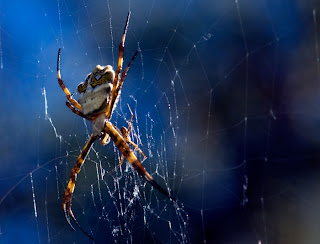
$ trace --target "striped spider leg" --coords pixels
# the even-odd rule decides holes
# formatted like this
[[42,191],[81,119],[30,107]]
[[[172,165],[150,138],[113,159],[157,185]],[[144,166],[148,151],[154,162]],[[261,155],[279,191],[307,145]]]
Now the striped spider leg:
[[[134,148],[134,149],[139,151],[143,156],[143,161],[147,158],[146,156],[138,146],[131,140],[130,135],[132,127],[133,114],[131,110],[129,104],[128,107],[131,114],[131,120],[130,120],[128,128],[122,127],[121,127],[120,131],[124,139],[127,143],[127,144],[131,144]],[[121,166],[124,160],[124,155],[122,154],[120,161],[119,166]]]
[[176,200],[172,197],[170,193],[169,193],[160,186],[146,170],[137,158],[136,156],[130,148],[129,145],[123,137],[118,128],[113,125],[110,121],[106,121],[105,128],[104,126],[104,131],[108,134],[113,141],[116,147],[120,150],[122,154],[129,162],[138,173],[141,176],[155,188],[170,199],[171,200],[175,202]]
[[94,238],[86,232],[80,225],[73,214],[71,206],[72,198],[78,173],[79,173],[91,148],[96,140],[99,140],[101,144],[106,145],[111,139],[122,154],[119,166],[123,163],[125,157],[135,170],[148,182],[172,201],[176,201],[170,194],[159,185],[156,182],[143,166],[134,153],[134,151],[130,148],[130,144],[146,158],[146,157],[138,146],[130,140],[130,135],[132,124],[133,115],[130,106],[131,118],[128,128],[122,127],[120,131],[115,125],[110,122],[112,113],[115,108],[121,92],[122,85],[129,69],[133,61],[137,55],[138,51],[134,54],[127,66],[120,76],[122,70],[125,39],[130,17],[130,12],[129,12],[119,48],[119,53],[118,66],[115,73],[111,65],[103,66],[97,65],[90,74],[87,75],[85,82],[80,83],[77,88],[79,95],[78,101],[72,98],[72,96],[61,78],[60,69],[60,50],[59,48],[57,63],[57,73],[59,85],[67,96],[67,100],[66,104],[73,113],[90,121],[92,126],[92,133],[85,146],[82,150],[71,172],[71,176],[64,195],[62,205],[65,217],[70,226],[74,230],[67,215],[71,217],[82,232],[92,239]]
[[77,178],[78,173],[80,172],[81,168],[85,161],[86,157],[88,154],[93,144],[96,139],[92,134],[87,142],[85,146],[82,150],[73,168],[72,169],[70,179],[66,190],[64,195],[62,204],[65,217],[68,223],[73,230],[75,230],[73,226],[72,226],[68,217],[67,216],[67,211],[76,224],[82,232],[88,236],[89,238],[93,240],[93,237],[86,232],[80,225],[76,219],[71,208],[72,195],[74,191],[75,187],[75,183]]

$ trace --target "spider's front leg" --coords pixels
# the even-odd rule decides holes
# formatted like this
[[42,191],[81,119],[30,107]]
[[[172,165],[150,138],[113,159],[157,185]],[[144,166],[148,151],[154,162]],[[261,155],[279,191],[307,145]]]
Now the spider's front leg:
[[73,230],[75,230],[71,224],[70,221],[67,216],[67,211],[71,217],[84,234],[86,234],[89,238],[93,239],[87,232],[83,230],[79,223],[77,221],[73,213],[71,208],[72,196],[73,192],[74,192],[77,175],[80,172],[81,168],[85,161],[85,159],[89,152],[93,144],[96,139],[92,134],[89,139],[85,146],[81,152],[71,172],[71,174],[69,182],[66,190],[64,195],[62,205],[65,217],[67,221]]
[[129,12],[127,18],[122,37],[121,42],[119,45],[119,51],[118,64],[117,68],[113,82],[113,88],[112,86],[111,96],[110,100],[106,109],[106,115],[107,119],[110,119],[116,102],[122,86],[122,84],[131,64],[137,55],[138,51],[134,54],[129,63],[127,67],[124,71],[120,78],[120,74],[122,70],[123,64],[123,57],[124,51],[125,41],[127,30],[129,23],[131,12]]
[[130,18],[131,12],[129,12],[127,18],[123,33],[122,37],[121,42],[119,45],[119,53],[117,71],[116,69],[115,77],[113,81],[113,87],[111,93],[111,97],[110,102],[109,102],[107,107],[106,112],[107,119],[110,119],[112,114],[112,110],[114,109],[114,105],[118,95],[117,89],[118,87],[118,83],[120,76],[120,72],[122,71],[123,61],[123,57],[124,49],[126,34]]
[[61,50],[60,48],[58,52],[57,65],[57,75],[59,84],[62,89],[66,95],[67,98],[70,103],[79,110],[81,111],[82,110],[81,106],[76,100],[72,98],[72,96],[69,91],[67,87],[65,85],[62,79],[61,80],[60,65],[60,54]]
[[[111,117],[112,113],[115,104],[119,95],[120,95],[120,91],[122,87],[124,80],[127,74],[132,63],[136,57],[139,52],[139,50],[135,52],[128,64],[126,68],[121,75],[121,77],[119,82],[118,84],[118,79],[116,83],[116,84],[113,85],[113,89],[112,89],[110,102],[108,104],[106,111],[106,116],[109,120]],[[117,77],[117,75],[115,79],[116,81]]]

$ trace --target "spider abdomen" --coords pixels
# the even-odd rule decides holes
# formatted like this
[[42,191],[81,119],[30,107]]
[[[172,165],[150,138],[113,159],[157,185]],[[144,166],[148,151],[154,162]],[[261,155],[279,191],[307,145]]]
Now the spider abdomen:
[[103,109],[105,104],[109,101],[113,85],[112,86],[115,76],[113,68],[109,65],[105,66],[97,65],[90,74],[88,74],[86,79],[84,83],[83,82],[79,84],[77,89],[79,93],[79,102],[82,108],[83,115],[89,115],[93,113],[99,113]]
[[94,112],[99,112],[100,108],[101,110],[104,104],[105,104],[106,100],[109,100],[111,91],[112,89],[112,84],[110,83],[105,83],[101,85],[100,85],[93,89],[89,85],[85,92],[80,94],[79,97],[79,102],[82,108],[82,111],[84,115],[89,115]]

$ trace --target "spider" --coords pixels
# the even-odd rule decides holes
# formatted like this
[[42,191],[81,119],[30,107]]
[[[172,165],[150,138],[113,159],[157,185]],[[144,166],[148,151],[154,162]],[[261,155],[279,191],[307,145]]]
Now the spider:
[[[122,70],[125,39],[131,13],[129,11],[119,47],[118,67],[115,73],[111,65],[103,66],[97,65],[90,74],[87,75],[85,82],[81,82],[77,88],[79,95],[78,101],[73,98],[68,89],[61,78],[60,69],[60,56],[61,48],[58,52],[57,65],[57,75],[59,84],[65,93],[67,98],[66,105],[76,114],[88,120],[92,123],[92,133],[77,159],[76,163],[72,169],[70,179],[64,195],[62,205],[65,217],[71,228],[75,230],[67,216],[68,213],[82,232],[93,240],[93,237],[88,234],[80,225],[73,214],[71,207],[72,195],[74,191],[77,176],[80,171],[91,148],[96,140],[100,140],[102,145],[106,145],[111,139],[122,154],[119,166],[123,163],[125,157],[140,176],[141,176],[154,187],[171,200],[176,201],[171,195],[158,184],[146,170],[133,152],[137,149],[146,159],[146,157],[138,146],[131,141],[130,137],[133,115],[130,106],[131,118],[128,128],[122,127],[120,131],[110,120],[113,112],[119,99],[123,83],[131,64],[136,57],[139,51],[136,51],[124,71],[120,74]],[[134,147],[134,150],[130,149],[130,145]]]

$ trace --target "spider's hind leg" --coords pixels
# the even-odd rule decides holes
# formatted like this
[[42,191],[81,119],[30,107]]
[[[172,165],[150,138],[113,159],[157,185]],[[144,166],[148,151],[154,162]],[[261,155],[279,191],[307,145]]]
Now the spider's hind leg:
[[86,231],[84,231],[76,219],[73,213],[71,208],[72,196],[73,192],[74,192],[77,175],[80,172],[81,168],[85,161],[85,159],[89,152],[93,144],[96,139],[93,135],[91,135],[88,141],[83,149],[80,154],[71,172],[71,174],[69,182],[63,198],[62,206],[63,208],[64,214],[68,223],[71,227],[74,231],[75,230],[73,226],[71,224],[69,219],[67,215],[68,212],[70,216],[74,221],[81,231],[85,234],[91,239],[93,240],[93,236],[92,238]]

